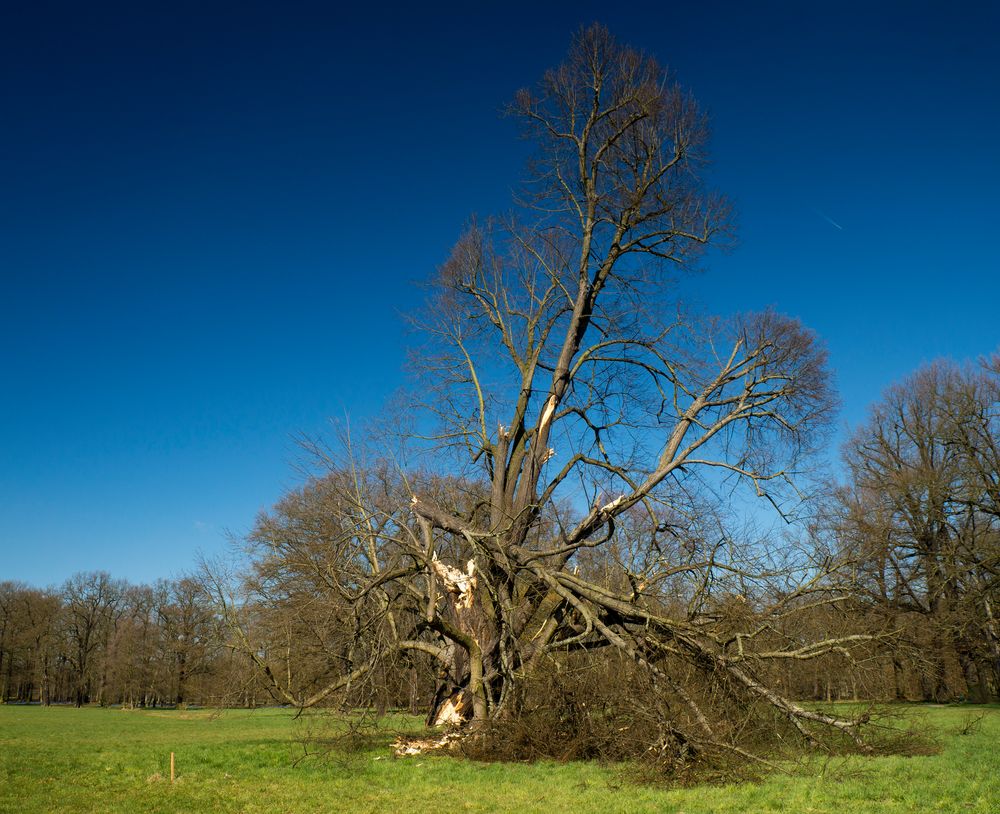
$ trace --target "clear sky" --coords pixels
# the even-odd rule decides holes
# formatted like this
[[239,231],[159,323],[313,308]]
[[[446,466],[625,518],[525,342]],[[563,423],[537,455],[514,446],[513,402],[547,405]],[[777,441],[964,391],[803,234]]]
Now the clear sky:
[[138,582],[175,574],[192,565],[196,551],[215,552],[296,482],[294,434],[321,432],[329,416],[370,416],[401,383],[407,335],[399,316],[422,297],[415,285],[443,260],[468,216],[506,210],[527,149],[498,112],[513,94],[562,58],[573,30],[595,20],[670,65],[713,116],[715,184],[734,199],[739,210],[740,246],[686,285],[686,295],[721,313],[769,306],[799,317],[826,340],[844,404],[840,426],[855,424],[884,387],[935,357],[975,358],[1000,345],[1000,206],[1000,2],[567,3],[360,4],[344,12],[331,3],[26,3],[5,5],[0,45],[0,578],[55,585],[77,570],[103,569]]

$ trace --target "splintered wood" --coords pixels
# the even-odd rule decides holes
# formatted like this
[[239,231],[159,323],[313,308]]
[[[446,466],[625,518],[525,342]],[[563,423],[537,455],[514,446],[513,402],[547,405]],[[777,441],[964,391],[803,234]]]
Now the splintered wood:
[[469,708],[464,691],[458,690],[451,695],[439,708],[432,723],[433,726],[452,725],[461,725],[469,715]]
[[441,580],[448,592],[456,596],[455,607],[460,610],[466,610],[472,608],[477,581],[475,574],[475,561],[469,560],[467,566],[467,571],[464,573],[457,568],[448,565],[437,559],[436,553],[432,556],[431,565],[437,575]]
[[454,732],[444,733],[441,737],[421,739],[400,737],[392,743],[393,753],[396,757],[408,757],[448,748],[450,744],[459,739],[460,735]]

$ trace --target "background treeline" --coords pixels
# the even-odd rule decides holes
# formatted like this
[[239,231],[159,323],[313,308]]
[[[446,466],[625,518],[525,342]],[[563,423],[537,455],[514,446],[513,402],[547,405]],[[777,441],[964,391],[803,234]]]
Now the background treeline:
[[[232,695],[246,666],[220,645],[215,616],[205,595],[194,580],[159,581],[154,585],[133,585],[102,572],[75,574],[61,588],[44,590],[9,581],[0,583],[0,694],[5,701],[53,703],[147,705],[217,702]],[[253,686],[244,700],[253,702]]]
[[[248,641],[226,624],[226,611],[213,600],[203,580],[193,577],[159,581],[153,585],[134,585],[103,572],[77,573],[59,588],[39,589],[14,581],[0,581],[0,699],[3,703],[90,704],[147,707],[184,705],[251,706],[286,702],[274,693],[273,685],[262,679],[244,645]],[[293,626],[288,608],[262,604],[241,606],[241,618],[250,619],[257,658],[270,662],[279,660],[290,683],[303,671],[334,670],[327,653],[317,653],[311,635]],[[434,676],[426,670],[389,664],[338,701],[410,708],[415,712],[427,707],[434,692]],[[315,605],[306,596],[297,597],[303,605]]]

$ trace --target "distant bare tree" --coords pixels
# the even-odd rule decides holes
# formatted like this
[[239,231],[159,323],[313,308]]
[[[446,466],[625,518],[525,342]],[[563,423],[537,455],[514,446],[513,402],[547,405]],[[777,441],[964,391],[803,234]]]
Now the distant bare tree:
[[9,696],[12,680],[19,629],[22,623],[18,613],[18,601],[21,593],[27,589],[26,585],[10,581],[0,582],[0,703],[6,703]]
[[74,701],[79,707],[91,700],[96,677],[99,684],[103,685],[100,675],[94,676],[99,665],[95,664],[95,656],[104,656],[112,632],[114,616],[125,594],[126,585],[123,581],[114,579],[107,572],[78,573],[67,581],[62,590],[64,609],[64,631],[67,641],[67,657],[72,666],[74,675]]
[[[1000,588],[1000,515],[997,511],[998,443],[1000,436],[1000,391],[997,378],[987,371],[940,362],[924,368],[886,392],[844,451],[852,481],[843,493],[844,539],[866,554],[862,583],[877,606],[894,615],[899,626],[911,630],[911,644],[923,652],[930,668],[922,671],[924,698],[942,701],[968,695],[980,699],[1000,691],[1000,654],[994,610]],[[898,695],[905,695],[899,659],[895,661]],[[906,623],[906,616],[925,620],[917,625]]]
[[183,577],[167,584],[163,600],[156,607],[157,619],[167,655],[172,667],[173,699],[178,706],[189,701],[188,691],[190,679],[208,670],[216,642],[214,637],[215,623],[214,612],[208,595],[200,582],[190,577]]

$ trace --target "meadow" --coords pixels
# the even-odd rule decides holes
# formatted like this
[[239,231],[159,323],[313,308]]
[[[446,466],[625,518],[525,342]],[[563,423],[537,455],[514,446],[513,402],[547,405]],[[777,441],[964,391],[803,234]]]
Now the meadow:
[[[671,789],[630,783],[618,768],[586,763],[484,764],[446,756],[393,759],[389,746],[393,731],[420,728],[415,718],[390,718],[387,729],[353,752],[336,745],[324,758],[303,758],[303,736],[316,731],[315,719],[295,719],[293,711],[278,709],[209,711],[137,710],[12,706],[0,707],[0,811],[21,814],[68,812],[139,814],[143,812],[406,812],[674,812],[678,814],[785,811],[805,814],[869,812],[1000,812],[1000,707],[912,707],[941,745],[937,754],[917,757],[817,758],[787,774],[774,774],[761,782]],[[176,753],[176,783],[169,780],[169,752]]]

